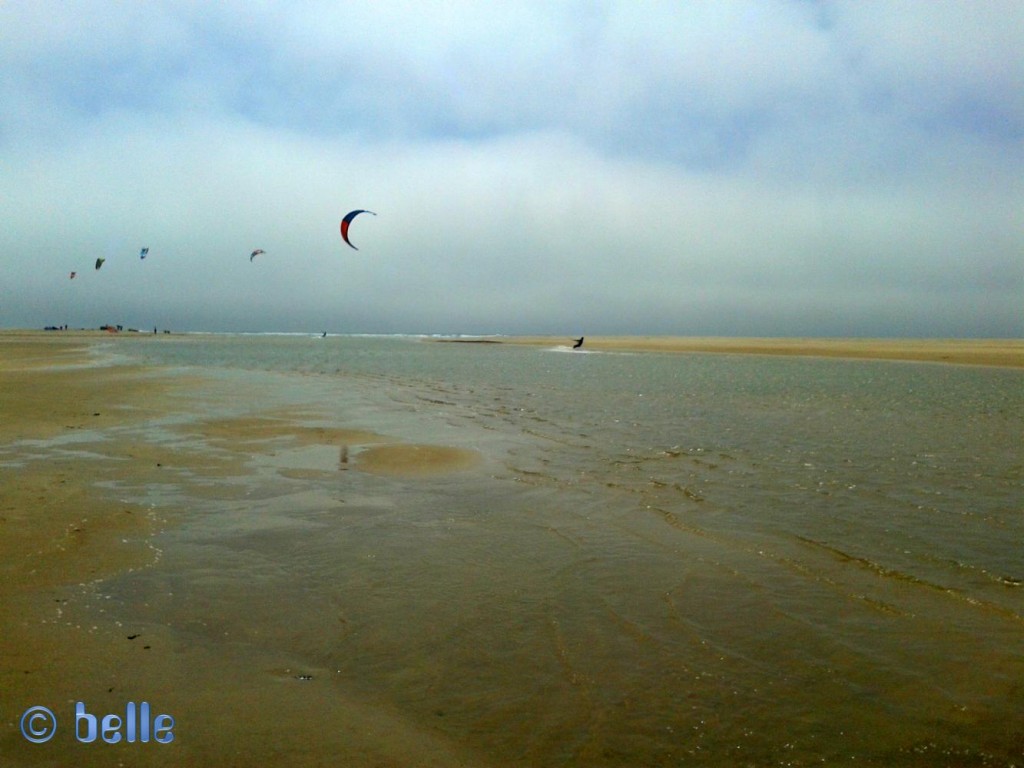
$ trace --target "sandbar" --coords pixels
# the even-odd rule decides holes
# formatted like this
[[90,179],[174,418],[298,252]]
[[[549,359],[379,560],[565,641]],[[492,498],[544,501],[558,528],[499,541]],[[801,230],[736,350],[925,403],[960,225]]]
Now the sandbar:
[[[653,336],[586,336],[583,349],[599,351],[768,355],[911,361],[1024,368],[1024,339],[910,339],[703,337]],[[570,346],[573,340],[568,337],[544,336],[508,336],[452,339],[437,338],[438,341],[486,342],[538,346]]]
[[356,459],[356,467],[364,471],[376,474],[406,477],[437,475],[468,469],[478,464],[481,459],[480,454],[471,450],[441,445],[399,444],[374,445],[359,453]]

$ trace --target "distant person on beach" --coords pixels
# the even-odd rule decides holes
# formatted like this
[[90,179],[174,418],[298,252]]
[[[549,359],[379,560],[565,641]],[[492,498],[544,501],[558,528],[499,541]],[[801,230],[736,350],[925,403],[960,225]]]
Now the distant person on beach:
[[579,339],[575,340],[573,347],[573,349],[578,349],[582,346],[584,341],[584,337],[580,337]]

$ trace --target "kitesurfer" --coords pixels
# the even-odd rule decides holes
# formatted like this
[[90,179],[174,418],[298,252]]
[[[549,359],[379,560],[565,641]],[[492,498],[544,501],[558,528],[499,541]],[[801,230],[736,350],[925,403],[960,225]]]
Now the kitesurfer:
[[578,349],[582,347],[584,341],[584,337],[580,337],[579,339],[576,339],[573,345],[573,349]]

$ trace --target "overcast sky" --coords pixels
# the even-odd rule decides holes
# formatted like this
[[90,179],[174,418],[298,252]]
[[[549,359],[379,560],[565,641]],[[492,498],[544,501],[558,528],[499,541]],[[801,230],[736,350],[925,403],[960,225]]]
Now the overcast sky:
[[[1000,0],[605,2],[394,2],[1,0],[0,10],[0,327],[121,324],[148,329],[250,331],[861,336],[1024,336],[1024,2]],[[341,216],[356,207],[373,210],[352,224],[353,251],[339,237]]]

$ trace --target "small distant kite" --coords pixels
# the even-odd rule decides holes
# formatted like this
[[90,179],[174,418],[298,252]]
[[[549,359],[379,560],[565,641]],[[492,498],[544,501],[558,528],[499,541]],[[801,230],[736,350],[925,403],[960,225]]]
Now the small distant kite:
[[149,252],[149,247],[142,247],[139,255],[141,260],[144,260],[147,256]]
[[348,231],[352,221],[358,214],[367,213],[376,216],[374,212],[362,209],[359,209],[349,212],[343,219],[340,226],[341,235],[344,241],[351,247],[356,250],[359,250],[351,242],[348,237]]
[[73,280],[77,276],[77,272],[75,271],[71,271],[69,276],[70,277],[68,278]]
[[263,254],[266,252],[262,249],[256,249],[251,252],[250,257],[250,262],[252,262],[257,255]]
[[107,259],[100,257],[102,258],[97,258],[95,264],[95,270],[99,270],[105,261]]

